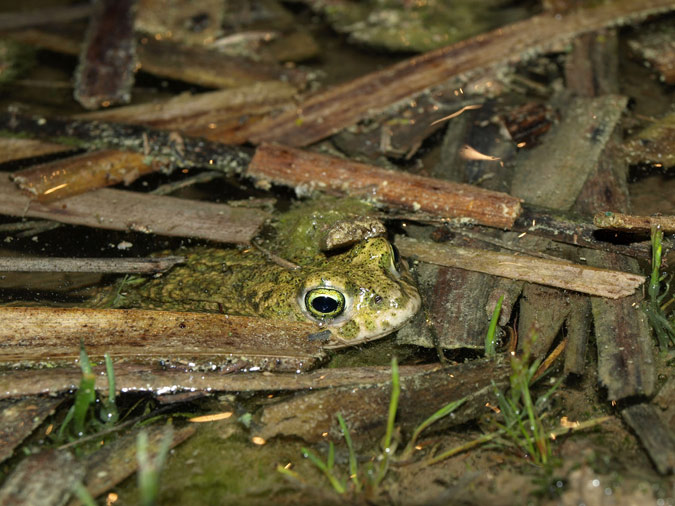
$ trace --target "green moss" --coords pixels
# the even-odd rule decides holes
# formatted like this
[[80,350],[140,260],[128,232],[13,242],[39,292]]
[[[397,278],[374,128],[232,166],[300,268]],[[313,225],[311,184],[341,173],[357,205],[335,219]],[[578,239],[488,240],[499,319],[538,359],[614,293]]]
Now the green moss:
[[372,214],[374,210],[371,204],[355,199],[346,198],[340,199],[326,196],[322,196],[310,202],[304,202],[295,206],[281,216],[274,226],[277,231],[277,236],[284,239],[275,246],[275,251],[282,257],[302,264],[312,259],[320,253],[319,244],[321,235],[335,223],[353,216],[360,216]]
[[353,320],[348,322],[340,328],[338,333],[341,338],[345,339],[353,339],[359,332],[359,325]]

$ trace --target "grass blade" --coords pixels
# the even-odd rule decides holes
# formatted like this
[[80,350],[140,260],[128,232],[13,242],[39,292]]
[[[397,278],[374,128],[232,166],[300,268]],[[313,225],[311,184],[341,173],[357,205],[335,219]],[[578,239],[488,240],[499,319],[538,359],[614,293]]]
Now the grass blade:
[[498,300],[493,312],[485,340],[485,356],[489,358],[494,358],[496,355],[496,330],[504,298],[504,295],[501,295]]
[[361,488],[361,484],[358,477],[358,465],[354,448],[350,433],[345,421],[341,413],[337,413],[337,418],[347,445],[349,453],[349,472],[350,478],[354,484],[356,492],[360,492]]

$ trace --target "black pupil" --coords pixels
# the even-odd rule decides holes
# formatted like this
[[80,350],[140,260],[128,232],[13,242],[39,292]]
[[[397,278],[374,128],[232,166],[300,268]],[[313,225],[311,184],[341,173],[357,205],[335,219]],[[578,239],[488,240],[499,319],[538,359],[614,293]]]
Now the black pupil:
[[314,310],[321,313],[331,313],[338,308],[338,301],[333,298],[328,296],[323,295],[321,296],[317,296],[312,299],[311,304]]

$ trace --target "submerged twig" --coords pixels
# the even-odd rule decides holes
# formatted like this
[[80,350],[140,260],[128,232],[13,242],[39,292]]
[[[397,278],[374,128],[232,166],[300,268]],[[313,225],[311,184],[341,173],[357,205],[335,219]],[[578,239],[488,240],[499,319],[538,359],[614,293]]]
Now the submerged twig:
[[20,114],[15,111],[0,112],[0,135],[12,137],[16,135],[54,141],[86,149],[116,149],[141,153],[145,156],[148,162],[157,162],[170,168],[190,168],[199,167],[231,173],[242,172],[250,161],[250,153],[243,148],[230,146],[201,138],[182,136],[177,133],[159,130],[137,125],[57,118],[50,118]]

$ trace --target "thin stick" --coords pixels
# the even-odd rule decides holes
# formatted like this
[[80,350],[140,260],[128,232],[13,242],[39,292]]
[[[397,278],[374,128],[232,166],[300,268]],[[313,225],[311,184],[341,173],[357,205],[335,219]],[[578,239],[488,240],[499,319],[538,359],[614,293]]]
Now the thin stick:
[[0,258],[0,271],[7,272],[82,272],[105,273],[153,273],[165,271],[177,264],[184,262],[185,258],[180,256],[169,256],[157,258],[39,258],[11,257]]

